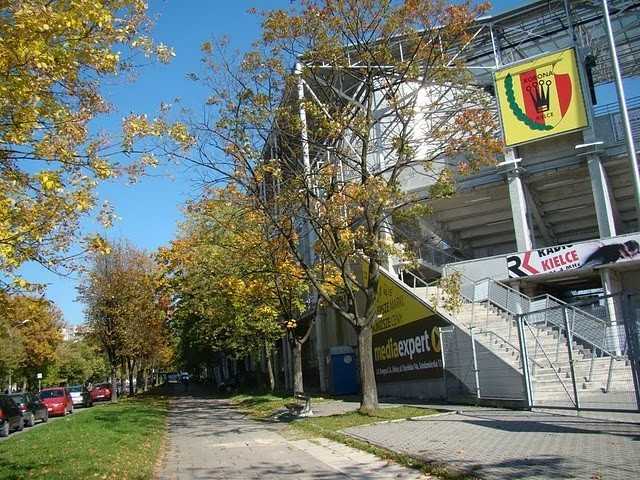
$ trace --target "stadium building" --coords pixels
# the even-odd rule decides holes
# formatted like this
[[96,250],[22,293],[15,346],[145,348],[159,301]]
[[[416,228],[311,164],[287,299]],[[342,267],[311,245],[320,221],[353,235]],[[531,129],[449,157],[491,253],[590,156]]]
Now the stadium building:
[[[384,396],[531,407],[541,406],[582,409],[640,410],[638,324],[640,309],[640,184],[635,148],[640,138],[640,97],[625,96],[624,83],[640,74],[640,3],[625,0],[593,1],[538,0],[496,15],[479,18],[472,27],[472,39],[460,52],[474,76],[476,86],[492,96],[500,116],[506,153],[495,166],[458,179],[456,197],[431,200],[429,179],[418,174],[404,177],[402,186],[432,208],[433,214],[423,218],[418,230],[389,224],[389,233],[394,242],[406,244],[420,258],[418,269],[391,258],[385,266],[373,338],[374,364],[379,395]],[[305,386],[338,395],[358,392],[354,333],[327,310],[317,316],[314,334],[304,349]],[[460,292],[458,309],[442,308],[452,295],[441,287],[440,278],[456,278]],[[285,386],[292,386],[290,352],[286,341],[277,359]],[[615,92],[619,101],[605,104],[599,96],[605,86]],[[371,158],[383,169],[386,156],[374,153]],[[314,99],[313,86],[307,83],[302,94]],[[357,102],[357,88],[342,93]],[[314,152],[320,158],[328,152]]]

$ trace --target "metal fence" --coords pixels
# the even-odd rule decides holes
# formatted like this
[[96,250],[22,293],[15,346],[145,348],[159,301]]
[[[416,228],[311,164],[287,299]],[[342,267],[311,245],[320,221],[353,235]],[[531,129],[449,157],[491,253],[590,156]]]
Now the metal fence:
[[[602,296],[575,304],[546,303],[546,307],[515,315],[513,320],[507,315],[505,331],[499,334],[494,330],[485,328],[485,322],[443,327],[441,331],[445,391],[448,401],[484,404],[495,402],[527,407],[564,408],[581,410],[640,411],[640,390],[639,386],[640,348],[639,326],[640,314],[640,292],[624,292],[613,296]],[[474,315],[483,317],[507,311],[494,303],[486,300],[473,306]],[[481,304],[487,305],[487,314],[479,312]],[[504,340],[508,334],[511,340]]]
[[[449,326],[440,329],[443,358],[444,386],[448,401],[465,403],[488,404],[497,402],[514,406],[526,406],[526,397],[522,380],[522,375],[517,366],[518,358],[514,355],[512,364],[508,363],[489,346],[492,342],[497,339],[490,339],[487,345],[486,338],[480,341],[476,338],[475,327],[464,328]],[[478,337],[486,336],[484,332],[479,332]]]
[[[638,370],[640,364],[638,326],[640,315],[640,294],[636,292],[625,292],[616,295],[596,297],[581,303],[556,307],[541,311],[519,315],[518,329],[523,362],[523,374],[529,405],[533,407],[552,407],[588,410],[613,410],[640,411],[640,396]],[[599,322],[585,320],[597,318]],[[581,313],[587,311],[590,315],[586,316]]]

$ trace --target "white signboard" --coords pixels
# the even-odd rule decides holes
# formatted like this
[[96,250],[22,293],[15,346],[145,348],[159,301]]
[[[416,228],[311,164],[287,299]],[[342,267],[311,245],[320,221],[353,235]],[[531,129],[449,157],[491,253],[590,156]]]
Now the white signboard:
[[[640,141],[640,108],[636,108],[628,110],[631,131],[634,141]],[[622,121],[622,117],[619,112],[612,115],[613,124],[616,141],[621,141],[625,140],[625,130]]]

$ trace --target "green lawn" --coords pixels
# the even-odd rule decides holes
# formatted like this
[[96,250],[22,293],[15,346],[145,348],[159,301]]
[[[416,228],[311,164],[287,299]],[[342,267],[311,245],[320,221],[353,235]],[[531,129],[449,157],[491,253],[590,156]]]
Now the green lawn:
[[45,425],[29,429],[18,435],[12,434],[9,439],[0,443],[0,478],[7,480],[22,479],[116,479],[121,480],[154,478],[154,468],[161,457],[166,440],[165,427],[169,399],[157,396],[142,396],[134,399],[121,401],[115,404],[102,404]]

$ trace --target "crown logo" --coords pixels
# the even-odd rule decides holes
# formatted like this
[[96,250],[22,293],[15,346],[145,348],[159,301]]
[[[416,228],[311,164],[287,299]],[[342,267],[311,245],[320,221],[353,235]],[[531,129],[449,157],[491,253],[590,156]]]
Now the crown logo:
[[533,85],[527,86],[526,89],[530,96],[536,108],[537,113],[545,112],[549,110],[550,102],[549,93],[552,82],[550,79],[545,81],[539,81],[533,82]]

